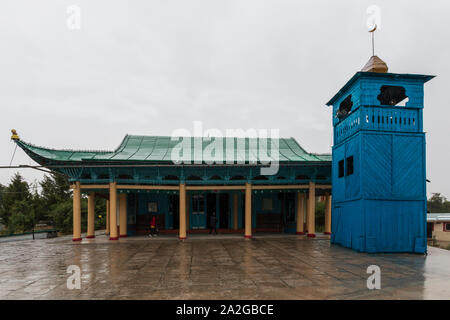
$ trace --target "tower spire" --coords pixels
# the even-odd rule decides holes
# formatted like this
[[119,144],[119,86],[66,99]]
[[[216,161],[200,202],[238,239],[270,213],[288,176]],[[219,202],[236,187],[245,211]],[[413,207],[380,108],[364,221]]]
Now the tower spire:
[[366,72],[370,72],[385,73],[388,71],[388,67],[386,63],[377,56],[375,55],[374,34],[377,28],[377,27],[376,23],[373,28],[368,31],[371,33],[372,39],[372,56],[362,69],[361,71]]
[[372,37],[372,56],[375,56],[374,51],[374,37],[375,31],[377,27],[376,23],[375,26],[371,31],[368,31],[371,33]]

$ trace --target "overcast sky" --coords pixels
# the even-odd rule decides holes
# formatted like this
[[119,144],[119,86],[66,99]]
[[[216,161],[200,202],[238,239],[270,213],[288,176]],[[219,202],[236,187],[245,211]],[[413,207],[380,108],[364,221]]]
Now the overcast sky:
[[[376,53],[388,64],[390,72],[434,74],[438,76],[425,85],[424,127],[427,132],[427,176],[432,182],[428,184],[428,193],[439,191],[450,198],[449,142],[450,114],[448,103],[450,68],[449,1],[360,1],[213,0],[81,1],[45,0],[35,1],[3,0],[0,12],[0,165],[9,165],[15,145],[10,140],[10,129],[15,128],[23,140],[39,145],[56,148],[102,149],[111,150],[117,147],[125,134],[170,135],[175,129],[184,128],[191,130],[195,120],[201,120],[205,129],[216,128],[224,132],[228,128],[280,129],[280,137],[293,137],[309,152],[331,152],[332,135],[331,111],[324,105],[353,74],[361,69],[371,55],[370,37],[366,25],[366,8],[374,3],[381,8],[381,29],[376,32]],[[67,26],[67,8],[76,4],[81,10],[81,30],[70,30]],[[22,150],[18,149],[12,164],[35,164]],[[33,169],[25,169],[20,172],[31,182],[43,176]],[[7,184],[15,171],[0,169],[0,183]]]

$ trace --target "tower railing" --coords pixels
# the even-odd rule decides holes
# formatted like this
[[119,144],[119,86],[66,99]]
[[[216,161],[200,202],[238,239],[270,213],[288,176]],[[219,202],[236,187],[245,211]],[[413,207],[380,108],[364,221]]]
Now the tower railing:
[[334,134],[335,142],[336,144],[341,142],[358,131],[363,129],[366,130],[371,130],[395,132],[422,132],[421,119],[421,109],[414,108],[378,106],[363,106],[354,110],[343,120],[336,125]]

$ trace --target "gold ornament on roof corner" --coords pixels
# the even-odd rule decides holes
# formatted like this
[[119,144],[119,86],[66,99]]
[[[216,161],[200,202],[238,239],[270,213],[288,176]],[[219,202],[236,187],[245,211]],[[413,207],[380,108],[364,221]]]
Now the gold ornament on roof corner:
[[11,140],[20,140],[19,136],[18,135],[16,130],[14,129],[12,129],[11,132],[12,133]]

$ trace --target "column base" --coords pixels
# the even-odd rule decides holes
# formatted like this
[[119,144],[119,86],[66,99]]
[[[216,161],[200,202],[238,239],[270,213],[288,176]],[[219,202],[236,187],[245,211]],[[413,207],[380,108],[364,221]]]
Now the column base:
[[87,235],[86,238],[89,239],[95,238],[95,235]]
[[305,232],[296,232],[296,235],[305,235]]
[[118,240],[118,237],[110,237],[109,240]]
[[123,238],[127,237],[127,235],[125,234],[126,235],[121,235],[118,237]]
[[83,239],[81,238],[73,238],[72,241],[80,241]]
[[316,237],[316,235],[312,233],[308,233],[307,236],[308,238],[312,238]]
[[245,235],[244,238],[247,239],[251,239],[252,237],[252,235]]
[[188,238],[186,237],[179,237],[179,240],[186,240]]
[[324,232],[325,235],[331,235],[331,232]]

